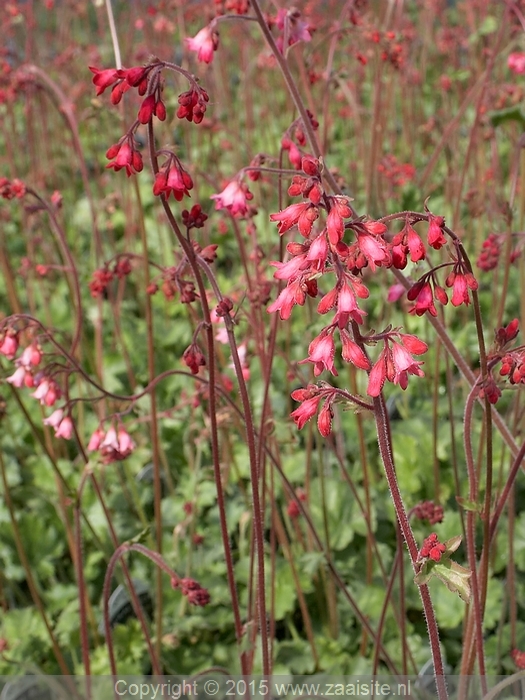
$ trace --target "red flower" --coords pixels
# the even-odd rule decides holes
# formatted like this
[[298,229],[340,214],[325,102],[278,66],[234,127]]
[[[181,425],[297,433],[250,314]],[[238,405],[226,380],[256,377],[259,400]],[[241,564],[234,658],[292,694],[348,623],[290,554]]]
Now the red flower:
[[196,344],[191,344],[184,352],[183,357],[183,361],[191,370],[192,374],[197,375],[199,372],[199,368],[206,365],[206,361],[204,356]]
[[420,550],[419,555],[420,560],[421,559],[430,557],[434,562],[439,562],[443,554],[446,550],[446,546],[442,543],[440,543],[437,534],[433,533],[424,540],[423,545]]
[[[317,412],[321,396],[313,396],[310,398],[302,399],[296,398],[296,400],[300,400],[302,401],[301,405],[290,414],[296,424],[298,429],[302,429],[304,426]],[[294,394],[298,392],[292,392],[292,398],[294,398]]]
[[428,244],[438,251],[442,246],[446,244],[446,239],[443,233],[442,227],[444,226],[445,221],[443,217],[435,216],[429,213],[429,227],[427,236]]
[[97,96],[101,95],[106,89],[121,79],[118,69],[98,69],[90,66],[89,69],[94,75],[92,81],[98,90],[96,92]]
[[181,119],[184,118],[197,124],[201,123],[209,100],[209,96],[205,90],[196,85],[189,90],[179,95],[178,99],[179,107],[177,113],[177,117]]
[[189,190],[193,188],[193,182],[191,177],[187,171],[183,168],[178,158],[172,154],[156,175],[153,190],[154,195],[164,194],[167,199],[172,194],[177,201],[181,201],[184,195],[190,196]]
[[462,304],[468,305],[470,302],[468,291],[469,289],[474,290],[478,289],[478,284],[473,275],[469,272],[464,270],[463,264],[458,262],[454,266],[453,270],[447,277],[445,283],[447,287],[452,287],[453,290],[451,302],[454,306],[458,306]]
[[114,168],[115,172],[125,168],[128,177],[135,173],[141,172],[143,168],[143,163],[141,154],[136,148],[134,143],[132,137],[127,136],[120,142],[110,147],[106,153],[107,159],[114,159],[105,168]]
[[324,437],[328,437],[331,433],[333,417],[334,414],[330,400],[326,400],[323,407],[320,411],[318,415],[317,423],[320,434]]

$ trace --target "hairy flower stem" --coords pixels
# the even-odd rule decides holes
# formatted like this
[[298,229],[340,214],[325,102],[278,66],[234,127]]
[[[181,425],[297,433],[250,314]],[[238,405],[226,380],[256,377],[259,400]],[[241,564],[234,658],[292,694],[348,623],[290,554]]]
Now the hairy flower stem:
[[[472,595],[472,613],[468,620],[464,637],[464,658],[470,658],[473,645],[475,639],[480,674],[484,683],[485,667],[483,637],[483,607],[481,601],[477,565],[475,542],[475,512],[471,510],[467,512],[466,535],[466,544],[469,566],[471,571]],[[479,386],[475,385],[470,391],[466,401],[464,419],[464,447],[469,484],[469,500],[473,503],[477,503],[478,495],[478,481],[474,461],[471,436],[472,432],[472,419],[473,409]],[[487,513],[487,520],[490,520]]]
[[[150,391],[151,433],[154,494],[154,513],[157,551],[162,555],[162,518],[161,507],[162,493],[157,407],[155,388]],[[155,351],[152,304],[150,295],[145,294],[147,351],[148,374],[150,383],[155,379]],[[138,180],[133,178],[135,194],[140,208],[140,215],[138,219],[138,227],[140,231],[143,259],[143,265],[144,283],[147,289],[150,283],[146,229],[144,224],[143,211]],[[160,569],[157,573],[156,598],[156,652],[159,659],[161,654],[162,636],[162,611],[163,607],[162,580]]]
[[[397,517],[409,554],[414,572],[417,573],[418,548],[399,489],[392,455],[391,438],[384,397],[381,395],[374,398],[374,411],[380,454]],[[439,633],[429,590],[427,585],[420,585],[419,589],[424,611],[431,649],[439,700],[447,700],[448,694],[444,677],[444,669],[439,640]]]
[[[210,312],[204,282],[197,263],[194,250],[189,242],[183,235],[175,219],[165,196],[161,194],[160,199],[169,224],[176,238],[187,257],[190,266],[193,272],[199,292],[204,320],[204,325],[208,354],[208,392],[210,431],[214,476],[217,493],[217,501],[223,549],[225,557],[228,582],[232,604],[236,637],[242,674],[247,676],[248,672],[246,664],[246,654],[242,649],[243,627],[241,619],[238,596],[235,579],[233,560],[226,517],[226,508],[223,488],[218,437],[215,344]],[[154,175],[158,172],[158,166],[152,122],[148,122],[148,144],[151,164]]]
[[[301,118],[306,136],[313,154],[318,158],[322,158],[322,153],[312,125],[301,96],[289,68],[288,62],[285,56],[280,52],[264,17],[258,0],[252,0],[251,4],[262,32],[278,64],[290,94]],[[341,190],[331,172],[327,168],[322,174],[327,181],[335,194],[342,194]]]
[[[476,383],[477,379],[466,360],[459,351],[449,335],[445,327],[439,318],[427,315],[427,319],[437,333],[444,346],[463,376],[471,387]],[[510,430],[505,421],[493,406],[491,410],[492,417],[492,421],[497,428],[502,438],[508,447],[514,459],[519,452],[519,448]],[[405,277],[401,271],[393,269],[392,272],[400,283],[408,290],[413,284]],[[486,410],[486,406],[484,401],[480,400],[483,409]]]

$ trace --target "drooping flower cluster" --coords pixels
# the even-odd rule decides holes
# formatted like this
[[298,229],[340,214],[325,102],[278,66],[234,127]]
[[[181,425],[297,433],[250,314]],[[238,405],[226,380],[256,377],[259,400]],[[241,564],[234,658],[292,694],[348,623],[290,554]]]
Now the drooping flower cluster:
[[208,590],[204,588],[195,580],[191,578],[186,578],[180,579],[176,578],[172,578],[171,583],[172,588],[176,589],[180,589],[183,596],[187,597],[189,603],[193,605],[202,607],[208,605],[211,598]]
[[499,377],[508,377],[510,385],[525,384],[525,347],[521,346],[512,350],[508,350],[508,345],[516,338],[519,332],[519,324],[518,319],[514,319],[505,326],[498,329],[495,333],[495,341],[493,346],[487,354],[489,372],[481,385],[480,392],[480,398],[486,397],[491,404],[496,404],[502,393],[501,389],[494,374],[495,369],[500,362]]
[[[4,380],[16,388],[30,388],[34,390],[30,397],[37,399],[43,407],[53,407],[62,395],[62,390],[54,378],[46,374],[44,370],[39,369],[43,358],[42,348],[38,342],[34,341],[25,347],[19,358],[15,360],[19,347],[19,334],[14,328],[8,328],[3,335],[3,339],[0,343],[0,353],[10,360],[14,360],[16,368],[15,372]],[[47,418],[43,420],[44,425],[52,427],[57,438],[70,439],[74,430],[71,416],[62,408],[58,408]]]
[[[342,359],[369,373],[367,395],[377,397],[387,380],[406,389],[409,375],[423,376],[422,363],[412,357],[427,352],[427,345],[414,336],[389,328],[381,333],[362,337],[358,329],[367,313],[358,305],[360,300],[368,298],[370,292],[363,281],[362,272],[366,267],[373,271],[380,267],[404,267],[409,256],[414,263],[422,260],[426,253],[424,244],[407,218],[404,229],[389,241],[385,237],[387,226],[379,221],[354,218],[348,197],[329,195],[323,189],[321,164],[311,156],[304,156],[301,161],[302,175],[295,175],[288,191],[291,196],[302,196],[303,202],[293,204],[269,217],[278,225],[280,235],[296,226],[304,241],[288,243],[287,250],[290,256],[287,261],[271,263],[277,268],[274,277],[287,283],[266,311],[279,312],[281,319],[288,320],[295,305],[303,305],[307,297],[318,298],[317,311],[322,315],[333,312],[332,319],[310,343],[307,358],[300,363],[313,363],[315,377],[327,370],[336,377],[335,357],[339,339]],[[303,404],[291,414],[300,428],[317,412],[321,399],[328,397],[311,386],[292,395]],[[318,426],[323,435],[330,434],[333,398],[325,401],[319,415]],[[373,365],[364,346],[382,343],[384,347]],[[335,283],[323,296],[319,290],[319,280],[328,275],[335,275]],[[429,213],[430,226],[440,230],[443,223]],[[346,233],[353,233],[354,241],[346,241]],[[323,214],[324,226],[316,226]],[[437,243],[435,231],[432,242]]]
[[423,501],[415,506],[410,512],[419,520],[427,520],[432,525],[442,522],[444,516],[443,507],[430,500]]
[[159,152],[168,156],[166,161],[156,174],[153,189],[153,193],[157,196],[162,194],[167,198],[172,194],[177,201],[181,201],[184,196],[190,196],[189,190],[193,189],[193,181],[190,175],[184,168],[176,155],[168,151]]
[[477,266],[484,271],[489,271],[495,269],[499,261],[501,250],[501,244],[500,237],[495,233],[491,233],[482,245],[482,249],[477,260]]
[[91,436],[87,448],[88,452],[99,451],[103,464],[109,464],[117,461],[121,461],[130,455],[135,448],[135,444],[128,433],[120,423],[116,429],[112,424],[106,432],[100,425]]
[[93,298],[104,297],[109,284],[116,278],[121,279],[130,274],[132,270],[130,256],[125,254],[118,256],[112,264],[108,262],[103,267],[98,269],[93,272],[92,279],[89,284],[90,293]]

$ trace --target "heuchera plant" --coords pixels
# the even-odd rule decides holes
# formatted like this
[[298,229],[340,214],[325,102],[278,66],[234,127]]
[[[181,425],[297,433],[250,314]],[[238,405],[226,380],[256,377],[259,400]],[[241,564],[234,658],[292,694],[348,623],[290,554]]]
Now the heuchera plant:
[[[375,218],[358,213],[334,176],[319,146],[317,117],[306,109],[288,66],[288,51],[299,42],[310,42],[314,29],[297,9],[280,8],[274,17],[264,16],[258,0],[237,4],[235,18],[257,23],[280,70],[299,116],[281,137],[281,158],[285,153],[293,170],[266,166],[267,155],[256,155],[212,197],[215,208],[248,223],[255,213],[255,198],[246,180],[255,181],[262,175],[289,179],[288,195],[291,201],[269,217],[286,243],[283,258],[270,263],[279,288],[271,302],[269,293],[262,294],[268,314],[278,314],[282,323],[290,321],[295,307],[310,304],[324,324],[305,347],[300,365],[311,366],[313,381],[291,393],[297,405],[290,415],[300,430],[316,416],[319,433],[326,439],[333,433],[336,407],[369,413],[375,421],[381,461],[424,608],[440,700],[447,697],[439,635],[427,581],[435,575],[472,607],[467,618],[463,672],[470,673],[475,655],[481,676],[485,675],[481,605],[487,579],[488,541],[479,559],[476,551],[474,521],[479,488],[469,436],[474,404],[481,404],[486,416],[486,434],[490,434],[492,419],[512,450],[515,465],[492,511],[490,492],[483,515],[491,540],[523,455],[493,411],[505,387],[525,384],[525,346],[512,347],[519,331],[517,318],[498,328],[492,348],[485,350],[478,295],[478,283],[462,240],[425,201],[421,211],[405,210]],[[226,518],[216,420],[217,393],[227,388],[215,374],[217,343],[229,342],[245,422],[253,503],[253,523],[257,574],[255,632],[260,636],[263,674],[270,675],[272,664],[266,619],[264,528],[261,500],[261,449],[246,385],[250,374],[246,359],[247,345],[237,343],[235,324],[236,303],[222,293],[213,270],[218,244],[202,246],[196,236],[208,218],[199,202],[177,216],[173,207],[190,196],[194,186],[191,163],[184,163],[174,147],[157,145],[155,123],[171,118],[165,82],[169,73],[184,81],[185,91],[178,94],[176,118],[200,125],[209,105],[208,93],[195,76],[177,64],[155,57],[143,66],[89,67],[97,97],[109,91],[109,101],[116,107],[132,93],[140,102],[136,117],[115,144],[107,144],[107,168],[133,179],[151,167],[153,195],[157,197],[181,253],[176,266],[157,265],[155,278],[145,280],[148,298],[160,291],[168,301],[175,298],[199,311],[200,320],[181,361],[196,378],[206,369],[215,478],[230,592],[242,673],[251,673],[254,659],[242,648],[244,635]],[[418,545],[410,520],[412,516],[435,524],[443,518],[442,508],[428,501],[407,512],[397,479],[384,388],[390,383],[403,392],[424,375],[424,358],[431,341],[391,325],[378,329],[366,310],[372,281],[387,270],[393,277],[389,301],[399,300],[406,291],[409,315],[425,316],[471,386],[465,412],[465,450],[470,487],[466,536],[468,570],[450,558],[460,547],[461,535],[442,543],[434,532]],[[77,400],[70,397],[69,377],[82,371],[75,357],[78,333],[67,350],[36,319],[20,314],[1,321],[0,352],[14,369],[6,381],[19,390],[31,389],[31,396],[53,412],[43,420],[61,440],[77,437],[74,413]],[[106,416],[88,438],[87,453],[96,454],[104,465],[126,459],[137,448],[125,425],[124,411]],[[450,302],[453,307],[472,306],[479,344],[480,372],[474,376],[448,337],[440,311]],[[172,585],[195,606],[207,606],[211,595],[192,578],[178,578],[157,554],[138,544],[117,546],[105,583],[106,595],[116,560],[127,551],[141,552],[169,574]],[[95,270],[88,289],[94,299],[102,300],[111,284],[134,273],[135,256],[123,253]],[[210,64],[220,52],[217,26],[227,15],[219,16],[184,44],[204,64]],[[0,195],[6,199],[31,199],[47,211],[59,238],[63,236],[53,202],[47,203],[31,186],[19,180],[0,179]],[[486,241],[477,264],[484,271],[496,266],[500,248],[495,234]],[[404,61],[402,47],[386,36],[383,60],[398,66]],[[341,387],[341,368],[351,364],[362,392]],[[302,496],[297,494],[289,501],[288,516],[295,520],[302,512]],[[135,397],[108,397],[132,403],[152,391],[159,378],[152,375],[146,389]],[[522,54],[512,53],[508,65],[516,74],[524,73]],[[147,160],[142,153],[138,130],[147,127]],[[116,674],[115,659],[111,654],[112,673]],[[403,177],[413,176],[405,167]]]

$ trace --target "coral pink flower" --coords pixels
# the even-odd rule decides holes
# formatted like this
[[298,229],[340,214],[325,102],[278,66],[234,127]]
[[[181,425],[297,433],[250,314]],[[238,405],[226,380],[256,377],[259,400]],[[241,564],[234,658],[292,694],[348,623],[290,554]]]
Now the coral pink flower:
[[445,283],[447,287],[452,287],[452,295],[451,302],[454,306],[458,306],[462,304],[468,305],[470,302],[468,290],[475,290],[478,288],[478,284],[474,277],[471,273],[462,271],[463,266],[458,263],[458,264],[454,266],[454,270],[447,276]]
[[297,304],[301,306],[304,305],[306,298],[306,291],[305,291],[300,277],[287,285],[280,293],[276,300],[271,305],[267,307],[267,313],[273,313],[279,310],[280,318],[283,320],[287,320],[290,316],[294,305]]
[[217,50],[219,41],[218,33],[213,30],[211,26],[207,26],[200,30],[194,38],[185,38],[185,43],[188,49],[197,53],[197,57],[199,61],[209,64],[212,62],[214,53]]
[[17,334],[12,332],[8,331],[0,344],[0,354],[4,355],[7,359],[12,360],[15,356],[18,349],[19,343]]
[[124,168],[128,177],[135,173],[141,172],[143,168],[143,163],[142,156],[133,143],[132,139],[128,138],[123,141],[110,147],[106,153],[106,157],[112,161],[106,165],[106,168],[113,168],[116,172]]
[[328,256],[329,249],[325,233],[322,233],[313,240],[307,254],[307,260],[311,263],[310,268],[319,272],[323,272]]
[[407,298],[411,301],[417,300],[415,304],[409,311],[409,313],[421,316],[427,311],[433,316],[437,317],[437,311],[435,305],[431,286],[429,282],[422,283],[424,284],[417,283],[408,291]]
[[225,208],[235,217],[241,217],[246,215],[249,211],[248,201],[253,200],[253,195],[249,190],[247,186],[237,180],[232,180],[221,193],[212,195],[210,198],[216,200],[215,208],[218,210]]
[[284,280],[290,280],[294,279],[303,271],[309,267],[309,262],[305,253],[301,255],[296,255],[286,262],[275,261],[270,264],[278,269],[274,274],[274,278]]
[[9,383],[13,386],[17,388],[21,388],[25,383],[26,370],[23,366],[19,366],[13,374],[4,380]]
[[443,233],[442,227],[444,226],[445,221],[443,217],[433,215],[429,213],[429,227],[427,237],[428,243],[433,249],[439,250],[442,246],[446,244],[446,239]]
[[426,255],[425,245],[417,233],[409,223],[407,222],[403,230],[407,237],[407,242],[412,262],[417,262],[424,259]]
[[89,452],[98,450],[101,444],[105,437],[105,433],[99,426],[93,433],[90,438],[87,448]]
[[44,425],[47,425],[57,429],[61,422],[63,418],[63,409],[57,409],[47,418],[43,420]]
[[60,398],[61,394],[60,389],[54,380],[42,379],[38,384],[37,388],[31,396],[39,400],[41,404],[50,407]]
[[301,361],[300,365],[311,361],[314,365],[314,375],[319,376],[325,369],[331,372],[335,376],[339,375],[334,365],[335,345],[332,333],[323,330],[309,345],[309,355],[307,359]]
[[281,235],[296,224],[298,224],[299,231],[304,238],[310,235],[313,225],[319,214],[318,208],[309,202],[303,202],[290,205],[280,212],[276,213],[270,215],[270,220],[278,222],[278,230]]
[[321,397],[322,396],[316,396],[309,398],[302,401],[301,405],[290,414],[296,424],[298,429],[302,429],[307,422],[316,414]]
[[517,74],[525,74],[525,53],[518,52],[514,52],[509,55],[507,60],[507,64],[510,70]]
[[371,270],[376,271],[376,265],[380,265],[388,261],[388,255],[384,241],[376,236],[369,233],[357,229],[357,242],[360,250],[367,260]]
[[135,445],[131,437],[123,427],[118,428],[118,449],[122,459],[130,455],[135,447]]
[[342,357],[346,362],[350,362],[360,369],[369,370],[371,366],[369,361],[364,352],[351,338],[349,332],[344,327],[339,331],[342,344]]
[[26,347],[23,352],[20,358],[20,362],[23,366],[28,368],[32,366],[34,367],[41,363],[42,356],[42,352],[40,347],[34,343]]
[[73,432],[73,424],[71,418],[67,415],[59,424],[55,431],[55,437],[62,438],[67,440],[71,439]]
[[317,423],[320,434],[324,437],[328,437],[330,435],[332,427],[332,423],[334,414],[330,400],[326,400],[323,407],[320,411],[318,417]]
[[405,291],[405,287],[400,283],[397,283],[391,286],[390,286],[388,291],[387,298],[387,302],[395,302],[399,300],[403,295]]

